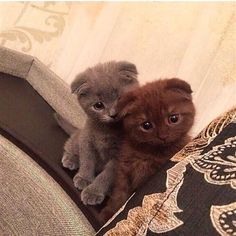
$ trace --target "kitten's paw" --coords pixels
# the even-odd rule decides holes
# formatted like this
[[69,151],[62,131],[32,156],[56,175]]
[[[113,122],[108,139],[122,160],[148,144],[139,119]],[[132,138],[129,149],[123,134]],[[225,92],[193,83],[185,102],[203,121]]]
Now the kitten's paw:
[[82,201],[84,205],[97,205],[102,203],[105,197],[106,196],[102,193],[98,193],[94,192],[94,189],[93,188],[89,188],[89,186],[83,190],[81,194],[81,201]]
[[62,163],[63,167],[67,168],[71,170],[77,169],[79,167],[79,163],[76,159],[76,157],[70,154],[65,152],[62,159]]
[[88,186],[91,182],[91,181],[81,178],[78,174],[76,174],[73,179],[74,185],[74,186],[80,190],[82,190]]

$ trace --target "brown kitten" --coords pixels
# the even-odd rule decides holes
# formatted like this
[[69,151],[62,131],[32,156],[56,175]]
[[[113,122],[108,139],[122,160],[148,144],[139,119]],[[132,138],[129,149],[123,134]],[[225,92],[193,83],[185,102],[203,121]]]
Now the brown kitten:
[[186,81],[174,78],[172,79],[166,79],[153,82],[129,92],[122,97],[117,105],[120,117],[123,119],[123,123],[125,135],[124,141],[121,150],[121,155],[117,162],[117,167],[116,178],[113,191],[107,205],[102,211],[100,216],[103,223],[111,217],[125,202],[132,193],[151,176],[176,153],[184,147],[190,140],[188,133],[193,124],[195,113],[195,109],[193,104],[191,95],[192,91],[190,86]]

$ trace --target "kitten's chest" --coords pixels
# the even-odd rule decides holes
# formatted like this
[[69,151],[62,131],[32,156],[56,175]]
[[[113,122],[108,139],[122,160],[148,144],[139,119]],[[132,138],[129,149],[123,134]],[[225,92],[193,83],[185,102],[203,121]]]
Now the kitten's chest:
[[121,143],[121,136],[119,132],[115,132],[110,131],[106,132],[100,132],[96,133],[96,136],[94,136],[94,145],[98,153],[100,158],[104,160],[108,158],[112,158],[116,157],[118,152],[119,152]]
[[118,145],[120,139],[119,136],[114,135],[110,134],[109,135],[107,134],[99,134],[101,135],[96,135],[96,137],[94,137],[94,143],[97,149],[106,148],[108,148],[114,145]]
[[136,182],[136,179],[140,179],[145,178],[153,174],[160,168],[163,163],[163,159],[159,157],[158,153],[150,154],[152,153],[146,153],[140,152],[129,147],[125,150],[125,152],[121,161],[122,162],[122,166],[125,172],[129,177],[131,181],[132,182]]

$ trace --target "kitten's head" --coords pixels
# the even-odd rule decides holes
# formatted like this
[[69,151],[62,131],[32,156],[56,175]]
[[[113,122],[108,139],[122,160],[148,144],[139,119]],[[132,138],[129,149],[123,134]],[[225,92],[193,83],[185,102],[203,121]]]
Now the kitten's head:
[[101,63],[91,68],[89,68],[77,76],[71,85],[72,93],[77,94],[79,102],[81,106],[89,117],[96,120],[100,122],[106,123],[113,122],[117,120],[117,114],[116,107],[118,99],[125,93],[138,86],[137,76],[138,74],[136,67],[134,64],[124,61],[117,62],[113,61],[105,63],[101,64]]
[[120,118],[123,118],[124,127],[129,138],[136,143],[141,144],[146,144],[154,146],[167,146],[185,137],[193,124],[195,113],[195,109],[193,104],[191,95],[192,91],[190,86],[186,81],[174,78],[172,79],[168,79],[160,80],[150,83],[127,93],[120,99],[117,106]]

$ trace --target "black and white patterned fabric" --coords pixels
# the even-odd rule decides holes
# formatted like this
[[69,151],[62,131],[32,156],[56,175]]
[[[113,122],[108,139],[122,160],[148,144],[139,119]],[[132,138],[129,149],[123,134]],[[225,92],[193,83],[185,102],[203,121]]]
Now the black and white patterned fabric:
[[219,235],[236,235],[236,108],[226,113],[212,122],[191,142],[182,150],[174,156],[164,169],[156,174],[148,183],[135,193],[125,206],[98,234],[99,235],[167,235],[202,235],[206,236]]

